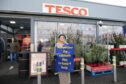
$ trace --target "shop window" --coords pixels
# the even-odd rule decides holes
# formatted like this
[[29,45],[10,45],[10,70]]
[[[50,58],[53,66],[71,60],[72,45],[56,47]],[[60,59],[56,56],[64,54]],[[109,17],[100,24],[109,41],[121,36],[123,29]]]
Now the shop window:
[[[45,52],[49,53],[48,58],[48,62],[49,66],[51,66],[53,59],[53,58],[55,54],[55,44],[58,40],[58,36],[61,34],[65,34],[67,38],[68,39],[66,39],[68,43],[71,43],[75,45],[75,56],[80,56],[84,55],[83,52],[85,51],[84,48],[85,45],[89,45],[93,43],[95,43],[96,39],[96,25],[86,24],[70,23],[54,22],[48,22],[36,21],[35,24],[35,48],[36,52]],[[40,46],[40,47],[42,46],[42,49],[39,50],[38,47]],[[41,44],[42,44],[42,45],[38,45]]]
[[103,25],[105,26],[99,27],[99,40],[101,44],[106,44],[104,45],[109,44],[107,45],[111,44],[112,45],[116,43],[116,41],[114,37],[116,35],[118,38],[120,35],[123,36],[123,40],[125,38],[123,32],[123,27],[121,26],[107,26]]
[[86,24],[69,23],[53,22],[43,22],[39,21],[35,23],[35,28],[36,26],[35,30],[36,34],[35,32],[35,40],[36,50],[37,52],[37,47],[39,44],[39,42],[41,42],[43,47],[42,50],[42,52],[50,52],[50,47],[53,47],[55,43],[57,40],[58,35],[61,34],[65,34],[67,37],[67,41],[70,43],[75,43],[75,39],[77,39],[77,37],[78,37],[83,45],[86,45],[91,43],[95,43],[96,39],[96,25]]
[[57,23],[55,22],[36,22],[35,25],[36,28],[34,29],[36,30],[35,33],[35,43],[36,49],[34,50],[38,51],[38,48],[37,50],[38,47],[41,42],[41,46],[43,46],[40,48],[43,48],[39,50],[40,51],[43,52],[49,52],[50,48],[50,40],[52,36],[53,34],[54,36],[54,34],[57,30]]

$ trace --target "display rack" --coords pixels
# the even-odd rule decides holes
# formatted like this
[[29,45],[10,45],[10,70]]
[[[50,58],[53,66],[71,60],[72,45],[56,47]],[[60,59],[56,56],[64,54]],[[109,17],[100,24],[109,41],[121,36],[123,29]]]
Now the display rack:
[[116,58],[117,62],[117,66],[126,66],[126,48],[114,48],[110,49],[110,58],[112,63],[112,56],[116,56],[117,60]]

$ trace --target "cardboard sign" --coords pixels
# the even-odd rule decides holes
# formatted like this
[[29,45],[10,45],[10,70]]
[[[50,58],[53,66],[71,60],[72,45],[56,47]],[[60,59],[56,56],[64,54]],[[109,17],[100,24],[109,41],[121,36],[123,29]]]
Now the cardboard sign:
[[[30,76],[36,76],[38,72],[37,69],[38,67],[41,68],[41,75],[45,75],[47,71],[47,61],[46,63],[47,59],[47,54],[45,53],[31,53],[30,62]],[[37,66],[40,65],[42,66]]]
[[74,48],[73,44],[64,44],[63,47],[59,48],[56,47],[56,65],[55,63],[56,68],[56,72],[73,72],[74,70]]
[[88,9],[89,8],[81,7],[76,7],[72,6],[64,5],[55,4],[43,3],[43,8],[42,12],[47,13],[61,14],[71,15],[80,16],[89,16]]

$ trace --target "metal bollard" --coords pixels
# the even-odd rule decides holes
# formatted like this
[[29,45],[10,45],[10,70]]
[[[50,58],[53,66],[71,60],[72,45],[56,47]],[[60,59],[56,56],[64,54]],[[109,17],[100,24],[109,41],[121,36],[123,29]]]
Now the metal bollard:
[[84,58],[81,58],[81,63],[80,61],[81,69],[80,67],[81,71],[81,84],[85,84],[85,79],[84,74],[85,76],[84,69]]
[[41,84],[41,75],[42,67],[42,63],[41,62],[37,62],[36,67],[37,65],[37,84]]
[[117,73],[116,60],[116,56],[113,56],[113,72],[114,80],[115,84],[117,81]]

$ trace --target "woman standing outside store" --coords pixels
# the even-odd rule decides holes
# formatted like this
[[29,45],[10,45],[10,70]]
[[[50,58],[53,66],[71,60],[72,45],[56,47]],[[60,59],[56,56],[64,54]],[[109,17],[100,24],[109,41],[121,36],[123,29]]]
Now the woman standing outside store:
[[[70,84],[71,80],[70,77],[70,73],[62,72],[61,72],[57,74],[59,74],[59,76],[60,84]],[[60,36],[59,34],[58,41],[55,46],[55,48],[60,48],[64,46],[66,44],[67,44],[66,40],[66,36],[63,34],[61,34]],[[67,51],[63,51],[64,55],[65,54],[69,53]],[[56,55],[60,54],[56,52],[55,55]]]

